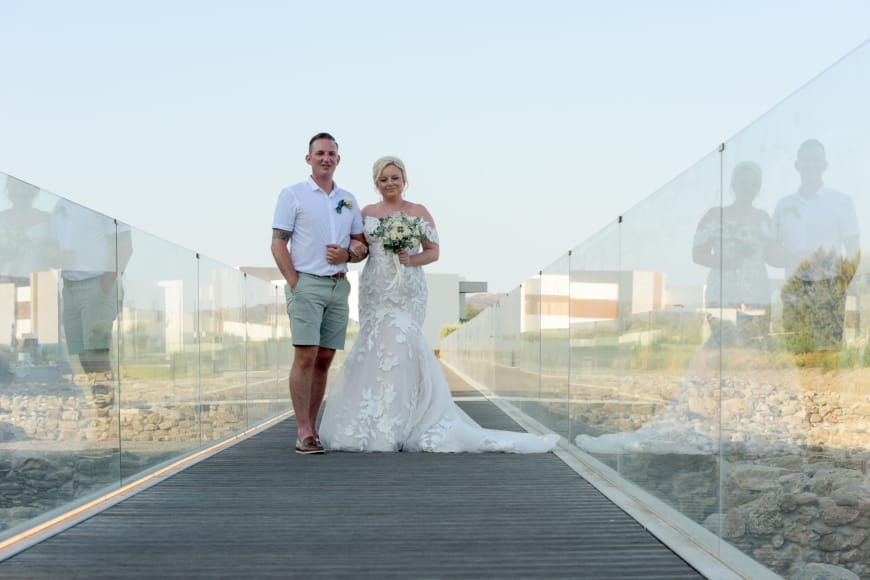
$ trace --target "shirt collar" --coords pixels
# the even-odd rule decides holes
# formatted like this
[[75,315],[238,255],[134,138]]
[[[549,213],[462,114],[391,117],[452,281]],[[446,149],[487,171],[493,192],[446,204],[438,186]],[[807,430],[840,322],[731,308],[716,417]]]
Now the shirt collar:
[[313,179],[310,175],[306,180],[312,191],[313,192],[319,191],[325,194],[330,197],[339,193],[340,192],[340,188],[334,180],[333,183],[334,187],[331,193],[326,193]]
[[822,197],[824,195],[826,188],[823,183],[815,192],[810,195],[805,197],[798,191],[798,196],[801,200],[808,201]]

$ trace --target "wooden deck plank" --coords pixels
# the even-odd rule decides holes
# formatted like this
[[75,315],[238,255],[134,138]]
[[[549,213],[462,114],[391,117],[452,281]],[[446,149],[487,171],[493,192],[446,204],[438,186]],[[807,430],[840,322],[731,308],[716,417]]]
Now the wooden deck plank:
[[[410,578],[701,578],[699,574],[553,455],[384,453],[380,454],[330,453],[316,457],[293,454],[295,423],[289,419],[202,462],[64,532],[0,563],[0,578],[40,578],[291,578],[295,577]],[[459,403],[471,416],[487,427],[518,429],[495,405],[484,400]]]

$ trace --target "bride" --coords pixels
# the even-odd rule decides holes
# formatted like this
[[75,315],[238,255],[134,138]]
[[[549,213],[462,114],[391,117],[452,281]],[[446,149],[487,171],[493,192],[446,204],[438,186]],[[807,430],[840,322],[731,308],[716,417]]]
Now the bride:
[[404,163],[396,157],[382,157],[373,166],[373,179],[383,200],[362,209],[364,231],[370,254],[360,278],[360,332],[327,399],[319,432],[326,449],[363,452],[386,451],[478,452],[492,451],[522,453],[548,452],[560,438],[555,434],[543,436],[482,428],[453,402],[447,382],[432,349],[422,334],[427,298],[427,288],[422,266],[436,261],[439,256],[438,237],[432,217],[424,206],[402,199],[407,180]]

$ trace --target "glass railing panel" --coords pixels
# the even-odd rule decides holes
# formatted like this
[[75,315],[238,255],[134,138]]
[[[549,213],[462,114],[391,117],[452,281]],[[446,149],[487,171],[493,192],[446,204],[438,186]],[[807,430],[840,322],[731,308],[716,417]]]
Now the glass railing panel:
[[169,459],[196,448],[201,445],[200,418],[198,413],[199,375],[199,351],[197,337],[197,259],[193,252],[126,225],[130,242],[130,258],[121,278],[120,355],[119,359],[121,390],[119,399],[121,438],[123,449],[122,472],[125,478],[134,476]]
[[294,355],[290,322],[287,309],[284,285],[280,285],[275,288],[274,298],[276,311],[275,321],[276,325],[276,339],[275,344],[277,360],[278,401],[279,405],[277,412],[292,407],[289,388],[289,377]]
[[[460,329],[449,334],[441,339],[439,353],[440,359],[467,379],[486,389],[494,390],[492,356],[492,347],[494,340],[491,327],[495,323],[493,319],[493,306],[481,312],[473,319],[462,325]],[[488,345],[489,354],[480,354],[481,335],[486,332],[485,341]]]
[[619,469],[625,477],[660,497],[699,524],[719,508],[717,451],[720,437],[719,378],[721,303],[715,289],[718,270],[708,257],[720,255],[721,159],[717,152],[705,158],[625,216],[620,231],[622,270],[631,277],[632,295],[621,310],[621,341],[631,352],[625,361],[622,383],[623,396],[642,403],[626,418],[625,431],[633,433]]
[[567,253],[542,270],[540,277],[540,313],[539,317],[540,333],[540,395],[537,408],[530,415],[554,431],[567,437],[569,420],[568,386],[570,361],[569,336],[570,306],[569,255]]
[[246,405],[247,391],[245,368],[245,349],[246,329],[244,313],[244,286],[242,272],[204,257],[199,258],[199,316],[200,354],[199,360],[201,425],[203,442],[219,440],[243,429],[247,423]]
[[[499,395],[507,399],[512,400],[518,397],[528,397],[531,390],[531,378],[522,369],[520,364],[522,344],[522,286],[512,289],[498,301],[498,310],[494,312],[497,316],[494,326],[495,367],[493,377],[493,384],[490,388]],[[535,377],[533,390],[537,391],[537,377]]]
[[538,407],[541,393],[541,276],[540,273],[525,279],[516,293],[516,326],[512,329],[510,354],[512,377],[511,382],[503,386],[509,390],[517,406],[525,412],[534,413]]
[[475,360],[473,377],[476,383],[482,385],[492,385],[493,381],[494,334],[493,329],[495,321],[493,315],[494,311],[488,308],[482,311],[471,321],[474,325],[474,340],[473,349]]
[[[570,257],[570,326],[569,333],[570,349],[569,398],[571,403],[569,439],[582,447],[598,436],[622,431],[624,422],[633,404],[631,400],[623,400],[620,389],[620,364],[618,334],[618,318],[619,298],[623,280],[619,268],[619,224],[615,221],[592,238],[572,249]],[[598,457],[615,468],[615,463],[609,455]]]
[[246,349],[246,369],[248,425],[253,425],[274,415],[285,386],[280,384],[276,373],[279,363],[278,355],[277,334],[278,327],[276,318],[279,314],[275,302],[275,284],[246,274],[244,279],[245,291]]
[[478,350],[480,327],[483,321],[476,319],[462,326],[468,330],[462,334],[462,339],[459,348],[463,353],[461,370],[468,380],[475,382],[479,380],[478,364],[479,358]]
[[[870,153],[870,117],[866,107],[870,94],[866,72],[870,64],[870,45],[864,45],[727,143],[722,159],[726,194],[723,215],[724,249],[723,262],[734,265],[740,276],[723,277],[723,305],[737,311],[730,337],[722,340],[722,459],[722,507],[707,526],[737,548],[787,578],[822,554],[825,561],[864,576],[870,572],[870,558],[855,533],[862,525],[867,480],[865,459],[870,451],[870,407],[868,403],[870,272],[867,261],[867,228],[870,223],[870,182],[867,170]],[[763,247],[764,252],[746,250],[747,239]]]
[[[442,362],[468,378],[476,381],[476,371],[474,367],[474,361],[476,357],[474,344],[479,330],[478,326],[482,321],[483,311],[472,320],[465,324],[459,329],[441,337],[439,356]],[[488,389],[492,389],[493,385],[491,377],[492,372],[490,369],[490,377],[482,386]]]
[[0,393],[0,460],[3,476],[3,500],[0,510],[0,537],[8,536],[120,483],[119,418],[117,357],[118,275],[115,221],[15,178],[0,174]]
[[[784,577],[792,577],[811,562],[824,562],[866,577],[870,569],[865,540],[870,409],[868,405],[870,286],[863,233],[870,217],[868,160],[870,43],[863,45],[723,146],[625,214],[622,225],[584,242],[570,254],[571,305],[603,289],[583,287],[591,281],[613,286],[603,300],[617,300],[616,313],[595,321],[579,320],[572,308],[570,324],[570,431],[579,446],[616,469],[628,491],[645,490],[682,514],[673,518],[680,527],[689,519],[724,538],[699,534],[697,525],[685,526],[701,543],[744,566],[732,546]],[[540,280],[532,279],[500,302],[495,333],[497,390],[522,401],[533,400],[545,381],[540,369],[549,370],[543,347]],[[458,352],[473,330],[464,327],[449,342]],[[463,352],[449,354],[461,361]]]
[[463,371],[472,382],[478,380],[478,362],[479,358],[477,350],[477,346],[479,341],[480,325],[481,321],[473,321],[465,326],[469,330],[464,333],[461,348],[464,352],[463,365]]
[[455,331],[450,334],[441,338],[439,345],[439,357],[441,361],[455,369],[462,369],[458,359],[459,351],[459,345],[461,334],[457,334]]
[[478,339],[482,322],[482,320],[473,320],[462,328],[467,328],[466,332],[462,333],[461,345],[459,347],[463,354],[462,359],[462,370],[466,377],[472,381],[477,381],[479,377],[477,366],[479,357],[477,351]]
[[618,303],[618,352],[621,360],[619,382],[618,430],[586,441],[585,448],[600,455],[610,455],[622,476],[699,523],[718,510],[719,489],[717,484],[719,425],[719,349],[715,341],[704,340],[711,332],[716,303],[704,299],[711,286],[710,268],[697,259],[696,250],[701,240],[716,239],[720,199],[720,157],[718,152],[707,157],[640,204],[624,214],[619,229],[620,258]]
[[500,305],[497,301],[495,304],[485,309],[487,323],[485,328],[486,352],[484,363],[484,372],[481,380],[481,384],[486,385],[489,390],[496,381],[496,367],[498,340],[497,335],[499,324],[499,319],[501,312]]

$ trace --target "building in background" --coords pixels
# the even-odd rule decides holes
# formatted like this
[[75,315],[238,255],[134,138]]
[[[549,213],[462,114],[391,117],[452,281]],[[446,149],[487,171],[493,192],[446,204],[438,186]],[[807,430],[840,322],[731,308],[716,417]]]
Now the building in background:
[[520,333],[530,330],[567,328],[569,324],[588,323],[616,320],[619,316],[626,317],[676,308],[688,310],[702,310],[703,286],[667,286],[665,273],[659,272],[635,271],[582,271],[567,275],[546,274],[526,280],[520,289],[519,299],[521,303],[522,312]]
[[[439,348],[441,328],[445,325],[458,323],[465,318],[465,295],[469,293],[485,292],[487,288],[486,282],[471,282],[462,280],[458,274],[426,273],[428,289],[427,315],[424,324],[423,333],[432,348]],[[270,281],[279,286],[283,286],[284,280],[277,268],[271,267],[241,267],[240,270],[250,275]],[[348,272],[348,278],[351,284],[351,293],[349,298],[350,316],[355,321],[359,320],[358,288],[360,271],[356,269]]]

